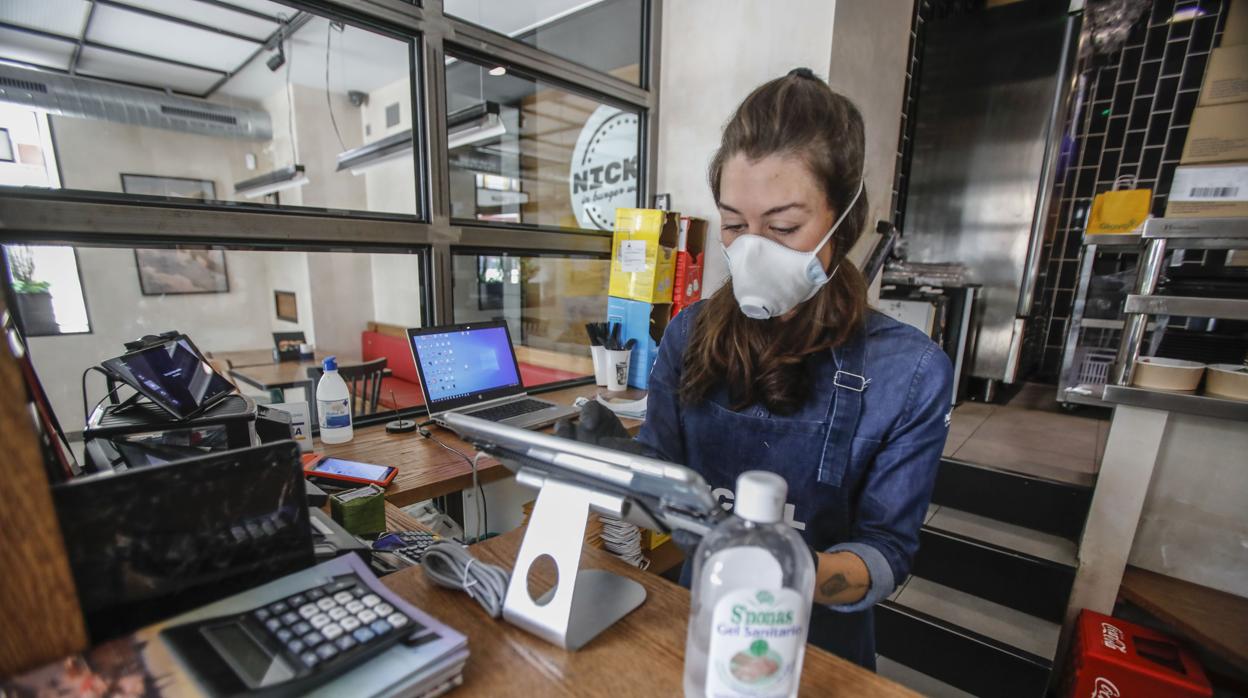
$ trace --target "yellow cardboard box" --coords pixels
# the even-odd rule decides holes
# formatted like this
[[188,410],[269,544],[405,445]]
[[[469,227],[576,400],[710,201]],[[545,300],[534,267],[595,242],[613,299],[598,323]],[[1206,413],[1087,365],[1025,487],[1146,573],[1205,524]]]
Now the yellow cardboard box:
[[613,239],[609,295],[654,304],[663,304],[672,302],[677,241],[679,236],[679,214],[655,209],[636,209],[618,208]]
[[1207,106],[1248,101],[1248,43],[1239,45],[1217,48],[1212,51],[1206,70],[1204,81],[1199,97],[1199,106]]
[[1248,101],[1195,108],[1180,162],[1186,164],[1213,162],[1231,162],[1248,160],[1248,114]]

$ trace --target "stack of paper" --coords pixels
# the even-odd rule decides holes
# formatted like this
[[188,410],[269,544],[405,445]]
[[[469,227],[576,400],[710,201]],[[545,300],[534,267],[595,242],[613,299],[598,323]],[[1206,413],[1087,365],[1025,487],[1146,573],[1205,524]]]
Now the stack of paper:
[[642,555],[642,541],[640,531],[637,526],[609,517],[601,517],[602,525],[602,539],[605,549],[633,566],[643,569],[647,569],[650,561]]

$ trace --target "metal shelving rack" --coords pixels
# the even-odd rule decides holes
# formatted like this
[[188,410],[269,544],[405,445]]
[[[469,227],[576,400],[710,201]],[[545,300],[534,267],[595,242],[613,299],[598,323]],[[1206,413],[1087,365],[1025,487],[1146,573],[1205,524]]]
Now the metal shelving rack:
[[1140,233],[1111,235],[1084,235],[1076,293],[1067,331],[1058,386],[1057,400],[1065,406],[1078,405],[1107,406],[1101,397],[1117,347],[1114,332],[1123,330],[1125,319],[1086,318],[1089,289],[1091,285],[1094,265],[1099,251],[1134,254],[1139,252],[1141,241]]
[[[1150,315],[1169,315],[1240,320],[1248,320],[1248,299],[1168,296],[1155,295],[1168,248],[1209,250],[1248,249],[1248,218],[1172,219],[1159,218],[1146,221],[1140,235],[1142,244],[1141,259],[1133,293],[1127,296],[1124,306],[1124,327],[1106,391],[1130,386]],[[1180,396],[1200,400],[1210,399],[1197,396]]]

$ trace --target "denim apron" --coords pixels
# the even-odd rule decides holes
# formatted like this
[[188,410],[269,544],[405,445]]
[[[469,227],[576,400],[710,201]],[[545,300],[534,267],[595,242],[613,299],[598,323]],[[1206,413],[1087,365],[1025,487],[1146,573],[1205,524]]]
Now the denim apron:
[[[746,470],[763,469],[782,475],[789,485],[786,518],[797,527],[807,543],[821,552],[850,538],[855,485],[879,444],[874,440],[853,438],[863,409],[863,395],[871,380],[864,375],[866,337],[862,335],[830,353],[833,365],[815,365],[813,398],[792,416],[773,416],[760,404],[735,412],[729,408],[726,388],[720,389],[698,408],[681,410],[685,435],[702,435],[686,444],[690,467],[700,473],[728,506],[737,476]],[[874,626],[871,610],[843,614],[816,603],[813,607],[809,641],[848,660],[873,670],[875,666]],[[691,565],[685,565],[681,579],[686,587],[690,583]]]

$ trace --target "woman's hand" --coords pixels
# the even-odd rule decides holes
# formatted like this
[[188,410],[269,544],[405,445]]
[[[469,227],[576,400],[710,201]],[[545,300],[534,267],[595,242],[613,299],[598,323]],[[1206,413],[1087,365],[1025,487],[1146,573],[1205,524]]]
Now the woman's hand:
[[579,418],[575,422],[570,418],[561,420],[555,425],[554,434],[560,437],[615,450],[641,455],[648,455],[646,449],[636,441],[613,412],[596,400],[592,400],[581,407]]

